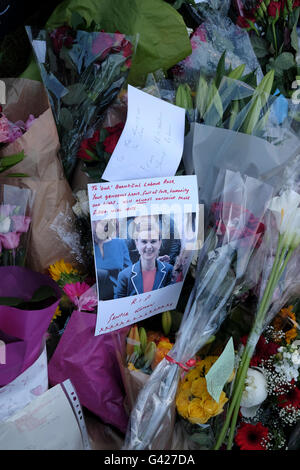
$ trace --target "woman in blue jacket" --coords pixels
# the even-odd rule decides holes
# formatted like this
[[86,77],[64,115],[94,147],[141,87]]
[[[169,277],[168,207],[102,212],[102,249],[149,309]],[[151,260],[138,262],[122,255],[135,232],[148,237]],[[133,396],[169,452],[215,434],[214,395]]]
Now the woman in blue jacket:
[[159,226],[147,217],[138,225],[138,229],[136,230],[135,243],[140,256],[139,260],[134,264],[121,271],[118,276],[117,287],[115,291],[115,298],[125,297],[140,294],[161,288],[173,283],[172,276],[173,266],[158,259],[161,242]]
[[117,238],[112,238],[112,233],[116,231],[112,221],[100,220],[95,223],[94,232],[94,252],[98,283],[99,299],[102,300],[114,299],[114,291],[117,284],[117,279],[119,272],[123,270],[126,266],[131,266],[131,261],[126,240]]

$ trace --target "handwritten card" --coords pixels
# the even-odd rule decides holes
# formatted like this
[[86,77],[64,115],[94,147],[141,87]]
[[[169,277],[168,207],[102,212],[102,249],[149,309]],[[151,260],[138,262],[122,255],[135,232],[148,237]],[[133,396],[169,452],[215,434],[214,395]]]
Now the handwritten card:
[[88,189],[98,293],[98,310],[95,336],[113,331],[167,310],[175,310],[185,277],[196,249],[200,248],[202,241],[201,231],[198,227],[203,227],[203,208],[198,203],[197,179],[193,175],[167,178],[157,178],[93,184],[88,185]]
[[29,403],[48,389],[48,378],[47,359],[46,346],[44,346],[42,352],[36,361],[27,369],[14,380],[5,386],[0,388],[0,422],[6,420],[10,416],[20,409],[24,408]]
[[81,407],[74,389],[70,381],[66,381],[57,385],[44,393],[8,419],[0,424],[0,450],[90,450],[90,445]]
[[117,145],[103,174],[102,178],[109,181],[126,180],[136,178],[156,177],[166,175],[175,175],[183,153],[185,122],[185,110],[179,107],[162,100],[129,85],[128,90],[128,108],[126,124]]
[[206,378],[207,388],[208,392],[216,402],[219,402],[220,396],[225,384],[226,384],[232,374],[234,367],[234,362],[235,356],[234,351],[233,338],[231,337],[222,353],[217,360],[209,370],[205,377]]

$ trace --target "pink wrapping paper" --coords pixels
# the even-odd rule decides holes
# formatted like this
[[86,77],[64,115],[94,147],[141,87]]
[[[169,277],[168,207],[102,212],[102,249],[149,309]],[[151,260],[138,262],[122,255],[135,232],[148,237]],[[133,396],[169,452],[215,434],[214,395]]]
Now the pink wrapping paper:
[[48,366],[50,385],[55,385],[69,378],[75,387],[81,404],[98,416],[106,423],[114,426],[125,433],[127,428],[128,418],[123,405],[125,395],[115,350],[116,341],[113,335],[124,335],[123,344],[125,344],[125,338],[127,330],[120,330],[116,333],[94,336],[96,321],[96,314],[74,311],[71,316],[64,332]]
[[0,386],[5,386],[13,380],[31,365],[38,358],[43,340],[55,311],[59,303],[61,293],[59,288],[55,282],[49,277],[22,267],[11,266],[9,267],[0,267],[0,297],[17,297],[26,300],[30,300],[34,292],[39,288],[43,286],[50,286],[54,289],[57,300],[48,307],[38,310],[26,310],[0,305],[0,340],[4,341],[6,350],[6,359],[5,364],[0,364]]

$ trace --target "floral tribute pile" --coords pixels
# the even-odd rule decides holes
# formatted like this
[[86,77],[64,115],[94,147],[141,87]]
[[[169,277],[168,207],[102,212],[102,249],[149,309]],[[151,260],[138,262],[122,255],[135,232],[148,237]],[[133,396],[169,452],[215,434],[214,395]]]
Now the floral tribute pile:
[[[116,437],[118,450],[183,450],[283,451],[300,449],[300,143],[299,92],[300,0],[165,0],[109,2],[65,0],[53,12],[42,28],[32,23],[25,30],[32,52],[29,66],[19,78],[0,77],[0,448],[4,432],[2,412],[14,400],[20,412],[28,403],[11,391],[28,383],[21,374],[30,374],[46,348],[49,390],[69,379],[76,390],[92,445],[107,450],[107,431]],[[184,276],[184,251],[173,241],[163,253],[160,236],[151,238],[151,245],[160,244],[157,258],[164,268],[173,263],[177,281],[184,281],[177,309],[162,306],[165,311],[106,334],[94,335],[106,281],[112,287],[111,301],[116,294],[118,269],[96,266],[96,249],[105,266],[105,244],[91,221],[88,184],[110,185],[102,176],[125,132],[129,107],[128,84],[182,110],[184,134],[183,154],[175,176],[195,175],[199,200],[203,207],[203,242],[197,249]],[[131,255],[133,278],[137,245],[128,236],[124,257]],[[132,142],[128,138],[126,154],[120,165],[120,174],[130,166]],[[137,128],[142,115],[147,124],[147,109],[139,109],[133,135],[143,136],[144,129]],[[5,57],[4,42],[0,44],[0,75]],[[111,241],[109,222],[102,229],[107,241]],[[44,388],[36,386],[31,400],[45,392]],[[121,262],[117,248],[111,255],[117,263]],[[55,430],[64,446],[63,430]],[[159,132],[163,118],[158,119]],[[121,218],[114,222],[121,227]]]

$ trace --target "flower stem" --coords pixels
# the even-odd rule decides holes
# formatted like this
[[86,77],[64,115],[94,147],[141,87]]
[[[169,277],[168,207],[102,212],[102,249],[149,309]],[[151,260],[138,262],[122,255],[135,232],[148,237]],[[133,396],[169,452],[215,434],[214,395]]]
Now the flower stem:
[[291,248],[287,249],[282,246],[283,237],[279,235],[277,249],[271,272],[258,310],[257,315],[246,345],[242,355],[241,361],[238,369],[230,405],[227,413],[225,422],[221,430],[218,440],[214,449],[218,450],[223,442],[229,427],[230,427],[229,439],[228,440],[227,449],[230,450],[232,446],[234,435],[240,404],[250,362],[258,340],[261,333],[266,315],[271,303],[275,289],[285,269],[294,250]]

